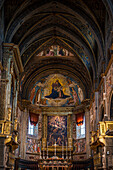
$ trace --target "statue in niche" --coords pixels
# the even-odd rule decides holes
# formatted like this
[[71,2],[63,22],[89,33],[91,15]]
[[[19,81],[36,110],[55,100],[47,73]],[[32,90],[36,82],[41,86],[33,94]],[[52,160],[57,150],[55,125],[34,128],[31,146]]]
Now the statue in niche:
[[64,94],[62,89],[63,89],[62,85],[60,84],[59,80],[56,80],[56,82],[52,84],[52,93],[49,95],[44,97],[52,99],[60,98],[65,99],[71,96],[67,95]]

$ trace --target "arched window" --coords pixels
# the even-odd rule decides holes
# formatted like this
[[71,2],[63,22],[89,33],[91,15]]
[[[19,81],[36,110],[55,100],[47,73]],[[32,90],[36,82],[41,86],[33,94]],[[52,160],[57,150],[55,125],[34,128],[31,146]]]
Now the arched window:
[[113,120],[113,94],[111,100],[110,113],[110,120]]
[[[77,119],[76,122],[76,139],[86,138],[85,137],[85,115],[83,113],[82,118],[83,116],[82,121],[79,122],[81,123],[77,123]],[[81,119],[81,114],[80,117]],[[78,116],[79,116],[79,115],[78,114]]]
[[37,122],[36,126],[32,125],[30,121],[30,120],[29,118],[28,127],[28,135],[38,136],[38,124]]

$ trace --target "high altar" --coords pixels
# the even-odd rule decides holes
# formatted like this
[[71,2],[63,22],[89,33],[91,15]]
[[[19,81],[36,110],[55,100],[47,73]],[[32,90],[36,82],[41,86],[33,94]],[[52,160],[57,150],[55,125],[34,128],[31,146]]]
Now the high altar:
[[[24,139],[23,143],[24,151],[24,156],[26,160],[34,161],[38,161],[39,167],[43,169],[55,168],[60,169],[72,169],[72,162],[73,158],[78,160],[82,159],[87,160],[86,146],[88,148],[86,141],[88,141],[89,137],[85,132],[89,131],[88,124],[84,123],[89,119],[89,113],[87,108],[89,104],[89,100],[84,100],[83,93],[80,87],[73,79],[68,77],[69,76],[64,76],[60,74],[53,74],[45,77],[47,78],[38,81],[37,82],[32,89],[30,95],[29,100],[30,98],[30,104],[27,100],[23,100],[23,104],[26,108],[24,113],[26,122],[27,126],[26,137],[25,139],[25,133],[22,134]],[[23,149],[20,153],[23,154]],[[26,145],[25,143],[26,140]]]
[[43,129],[42,148],[42,155],[40,155],[43,159],[46,158],[46,159],[43,163],[43,161],[40,162],[40,166],[43,167],[47,167],[47,169],[50,167],[56,167],[67,169],[71,169],[72,163],[71,163],[73,147],[72,144],[72,125],[71,127],[72,108],[68,108],[57,107],[56,109],[53,107],[49,108],[44,108],[43,111]]

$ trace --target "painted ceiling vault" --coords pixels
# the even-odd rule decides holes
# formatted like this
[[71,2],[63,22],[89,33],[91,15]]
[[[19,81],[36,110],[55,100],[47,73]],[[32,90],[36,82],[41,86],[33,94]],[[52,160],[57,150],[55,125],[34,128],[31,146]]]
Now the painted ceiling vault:
[[[91,93],[93,86],[92,87],[93,81],[97,78],[98,72],[98,61],[100,58],[104,60],[104,50],[105,20],[105,13],[107,13],[109,19],[111,16],[109,4],[106,0],[65,0],[42,0],[21,0],[17,1],[13,0],[5,0],[5,11],[7,11],[5,14],[5,30],[4,34],[6,43],[13,43],[18,45],[20,52],[22,63],[24,68],[24,72],[20,76],[20,93],[22,99],[30,99],[29,95],[32,90],[38,82],[39,83],[45,77],[52,75],[61,75],[65,77],[70,77],[70,79],[77,83],[83,91],[84,95],[84,99],[89,97]],[[68,92],[64,95],[70,95]]]

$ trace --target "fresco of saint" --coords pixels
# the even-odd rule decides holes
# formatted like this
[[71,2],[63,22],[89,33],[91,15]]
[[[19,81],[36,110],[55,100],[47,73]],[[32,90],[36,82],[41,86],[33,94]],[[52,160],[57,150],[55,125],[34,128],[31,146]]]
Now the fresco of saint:
[[78,139],[80,140],[75,140],[74,143],[74,153],[82,153],[86,152],[86,139]]

